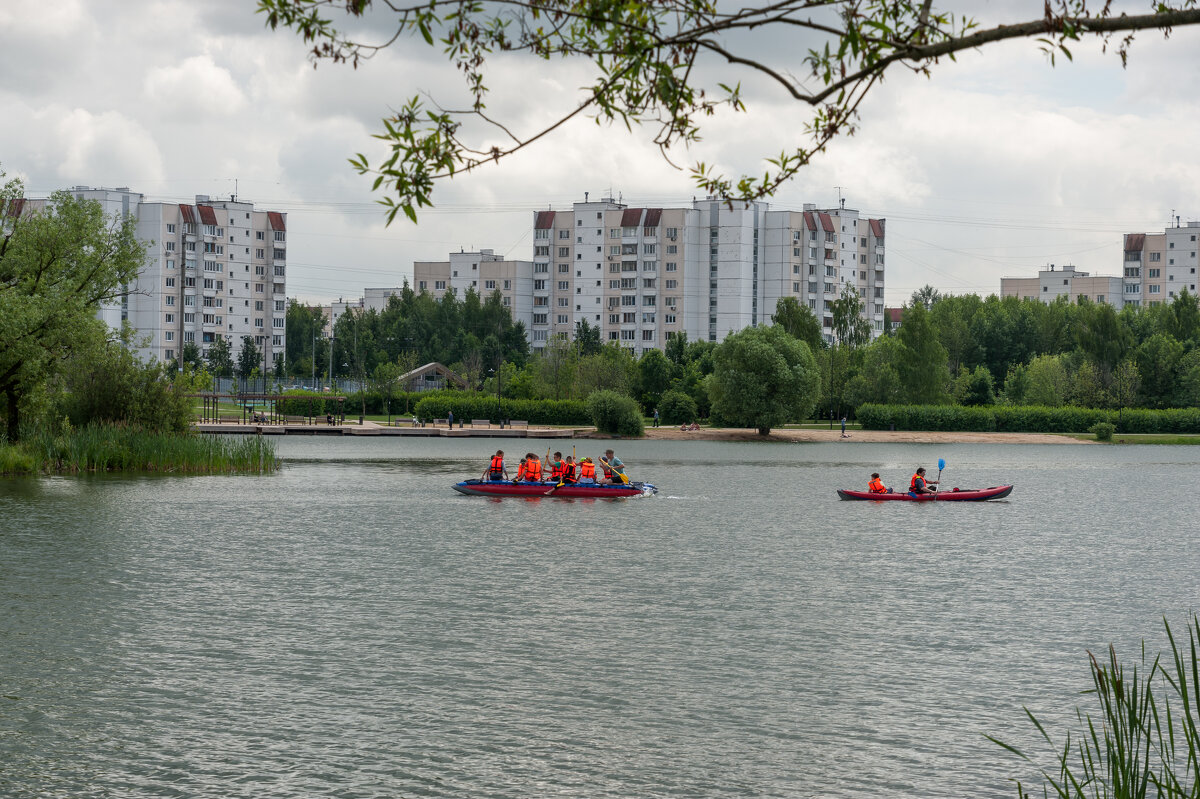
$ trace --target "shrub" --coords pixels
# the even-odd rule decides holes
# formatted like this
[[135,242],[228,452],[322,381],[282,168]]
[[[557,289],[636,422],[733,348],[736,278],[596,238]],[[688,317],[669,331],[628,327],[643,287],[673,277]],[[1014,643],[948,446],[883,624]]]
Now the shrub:
[[1075,433],[1094,432],[1091,428],[1100,423],[1112,424],[1115,432],[1130,433],[1200,433],[1200,408],[1189,408],[1158,410],[1144,409],[1111,410],[1061,406],[1000,405],[987,407],[885,405],[865,404],[858,407],[856,414],[864,429],[888,429],[890,425],[903,430],[940,431],[1059,432]]
[[592,392],[587,401],[587,409],[598,432],[629,436],[641,436],[644,432],[644,423],[639,405],[632,398],[607,390]]
[[[487,419],[495,423],[499,422],[497,399],[493,396],[466,392],[427,392],[414,408],[414,414],[424,421],[447,417],[452,411],[456,420]],[[502,405],[504,420],[516,419],[524,420],[536,425],[591,425],[590,417],[584,403],[577,400],[516,400],[504,399]]]
[[1089,427],[1089,432],[1093,433],[1098,441],[1111,441],[1116,428],[1112,423],[1106,422],[1099,422]]
[[695,421],[698,414],[698,410],[695,400],[687,394],[678,390],[671,390],[664,393],[659,404],[660,417],[662,422],[669,425],[684,424],[689,424]]

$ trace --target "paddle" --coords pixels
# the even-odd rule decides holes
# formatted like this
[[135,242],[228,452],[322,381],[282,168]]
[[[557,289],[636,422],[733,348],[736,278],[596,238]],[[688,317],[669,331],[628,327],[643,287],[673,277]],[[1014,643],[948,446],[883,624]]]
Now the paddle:
[[938,483],[940,488],[940,476],[942,471],[945,467],[946,463],[944,459],[940,458],[939,457],[938,464],[939,471],[938,476]]

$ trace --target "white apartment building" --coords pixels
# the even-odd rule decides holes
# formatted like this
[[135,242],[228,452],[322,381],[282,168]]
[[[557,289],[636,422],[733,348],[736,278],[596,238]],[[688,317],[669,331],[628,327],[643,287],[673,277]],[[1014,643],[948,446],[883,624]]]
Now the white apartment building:
[[1001,295],[1051,302],[1063,295],[1073,302],[1086,298],[1096,302],[1107,302],[1119,310],[1126,305],[1137,307],[1170,302],[1184,289],[1195,296],[1199,283],[1197,279],[1200,221],[1166,228],[1162,233],[1130,233],[1123,236],[1123,268],[1120,276],[1094,276],[1067,264],[1056,270],[1053,264],[1038,272],[1038,277],[1001,278]]
[[[228,340],[235,361],[244,335],[252,338],[262,355],[265,369],[285,354],[286,272],[286,214],[255,210],[252,203],[197,196],[194,205],[147,201],[143,195],[124,187],[113,189],[77,186],[70,190],[77,199],[98,201],[108,215],[135,215],[137,237],[148,245],[146,262],[119,305],[101,309],[100,317],[114,329],[127,320],[139,338],[148,340],[137,352],[142,359],[176,360],[185,343],[196,343],[204,357],[218,335]],[[32,200],[33,207],[44,206],[47,200]]]
[[490,252],[452,254],[449,262],[419,262],[414,265],[415,288],[440,296],[447,290],[474,287],[483,295],[499,289],[514,318],[525,322],[533,348],[538,349],[553,335],[571,335],[580,319],[600,327],[603,340],[615,342],[638,353],[663,348],[670,333],[685,332],[689,338],[716,341],[748,326],[768,323],[780,297],[793,296],[813,310],[829,334],[832,324],[831,305],[845,285],[855,286],[864,302],[863,313],[876,337],[883,330],[884,220],[861,218],[856,211],[842,207],[823,211],[807,205],[803,211],[771,211],[765,202],[731,204],[712,198],[693,201],[690,207],[666,208],[629,207],[608,197],[593,202],[587,197],[568,211],[535,212],[532,262],[504,261]]
[[[419,261],[414,263],[414,291],[427,292],[439,299],[451,288],[461,300],[468,289],[474,289],[483,300],[496,291],[500,291],[502,304],[509,309],[514,321],[522,321],[529,332],[533,321],[535,266],[533,262],[508,260],[488,248],[473,252],[450,253],[446,261]],[[375,290],[398,293],[399,289]]]
[[1051,264],[1047,268],[1039,271],[1036,278],[1001,278],[1001,297],[1016,297],[1020,299],[1036,299],[1049,304],[1060,297],[1066,297],[1074,304],[1081,299],[1107,303],[1119,310],[1126,303],[1122,276],[1094,276],[1071,265],[1063,265],[1060,269]]
[[1197,236],[1200,232],[1200,222],[1189,221],[1185,224],[1167,228],[1161,233],[1147,234],[1141,233],[1125,234],[1123,247],[1124,255],[1123,271],[1124,283],[1124,296],[1126,303],[1137,305],[1154,305],[1172,300],[1183,288],[1195,296],[1197,288],[1198,247]]

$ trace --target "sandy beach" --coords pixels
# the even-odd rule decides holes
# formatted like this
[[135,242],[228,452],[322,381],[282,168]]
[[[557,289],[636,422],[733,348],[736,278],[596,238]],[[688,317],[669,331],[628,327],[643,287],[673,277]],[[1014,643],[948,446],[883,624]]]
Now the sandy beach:
[[646,427],[645,439],[658,440],[760,441],[800,442],[883,443],[995,443],[1020,444],[1087,444],[1091,442],[1054,434],[1020,433],[881,431],[849,430],[846,438],[841,438],[837,426],[832,430],[800,429],[774,429],[768,437],[761,436],[753,429],[727,428],[706,428],[685,432],[673,427]]

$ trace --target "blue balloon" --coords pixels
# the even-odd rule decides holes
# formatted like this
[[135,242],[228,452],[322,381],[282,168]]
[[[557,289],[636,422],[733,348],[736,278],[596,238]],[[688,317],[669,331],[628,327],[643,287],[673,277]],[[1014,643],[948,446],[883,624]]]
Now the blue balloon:
[[938,462],[938,466],[939,470],[943,470],[945,467],[945,460],[943,459],[939,459]]

